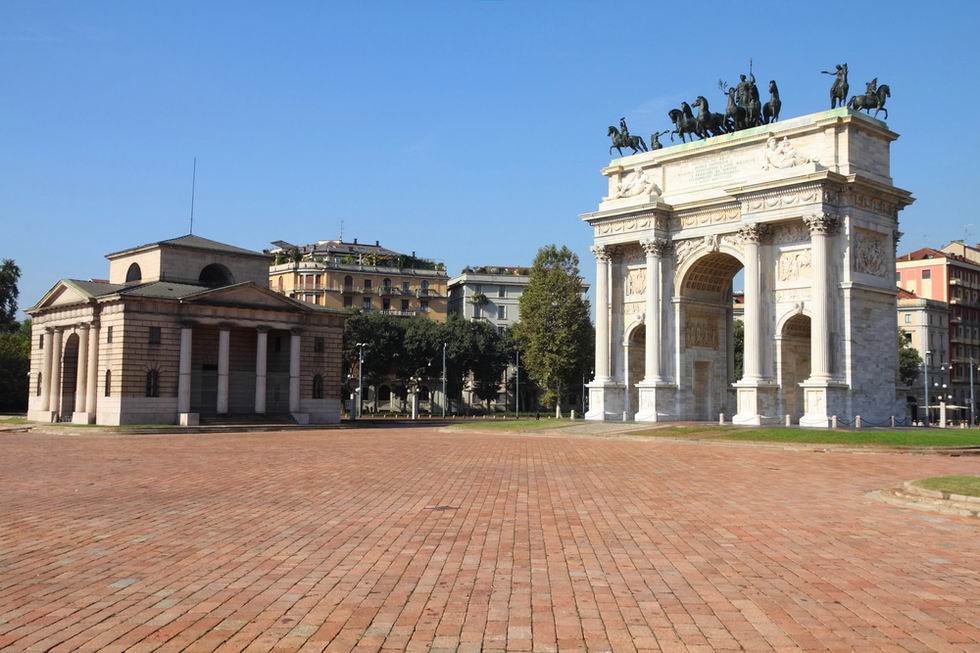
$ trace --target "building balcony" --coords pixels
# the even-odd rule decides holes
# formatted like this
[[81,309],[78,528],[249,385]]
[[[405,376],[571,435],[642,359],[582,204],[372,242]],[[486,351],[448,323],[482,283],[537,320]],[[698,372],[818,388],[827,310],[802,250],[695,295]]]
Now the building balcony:
[[420,298],[443,298],[446,296],[444,294],[440,293],[438,289],[431,289],[433,288],[424,289],[420,288],[415,291],[416,296]]
[[385,315],[397,317],[414,317],[418,315],[418,311],[407,311],[391,309],[382,309],[380,312]]

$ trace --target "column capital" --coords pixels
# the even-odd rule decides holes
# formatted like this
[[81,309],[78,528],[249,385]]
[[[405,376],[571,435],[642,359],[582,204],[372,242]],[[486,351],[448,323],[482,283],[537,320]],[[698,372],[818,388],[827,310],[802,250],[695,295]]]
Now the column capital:
[[640,245],[643,249],[647,256],[663,257],[671,249],[672,245],[670,240],[662,238],[655,238],[653,239],[645,239],[640,241]]
[[900,240],[904,234],[904,233],[896,228],[892,231],[893,241],[893,247],[896,252],[899,245]]
[[82,330],[86,330],[86,331],[90,328],[90,324],[86,322],[82,322],[82,323],[77,324],[76,323],[75,328]]
[[222,322],[217,325],[220,331],[229,331],[236,326],[234,323],[228,322]]
[[738,239],[743,243],[750,243],[759,244],[768,242],[772,235],[772,229],[770,225],[759,223],[743,225],[737,232]]
[[590,249],[592,253],[598,262],[609,262],[611,255],[611,253],[608,248],[604,245],[593,245]]
[[46,327],[42,327],[44,328],[44,332],[48,334],[52,334],[56,331],[55,327],[47,326]]
[[837,232],[840,226],[840,218],[832,213],[826,212],[821,212],[803,216],[803,220],[810,232],[811,236],[816,235],[831,235]]

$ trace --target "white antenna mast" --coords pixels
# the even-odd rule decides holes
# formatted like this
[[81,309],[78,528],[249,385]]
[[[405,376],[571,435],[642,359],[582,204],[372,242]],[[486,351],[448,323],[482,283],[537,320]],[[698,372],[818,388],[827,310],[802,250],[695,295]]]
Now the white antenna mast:
[[194,205],[196,186],[196,155],[193,160],[192,183],[192,192],[190,208],[190,234],[193,235],[194,209]]

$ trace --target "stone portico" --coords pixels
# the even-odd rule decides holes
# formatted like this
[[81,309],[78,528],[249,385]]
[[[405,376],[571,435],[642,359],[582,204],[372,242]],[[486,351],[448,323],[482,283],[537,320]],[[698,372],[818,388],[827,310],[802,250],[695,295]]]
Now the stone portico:
[[340,418],[340,367],[343,314],[284,297],[268,289],[267,256],[190,235],[110,255],[110,278],[107,282],[61,280],[28,312],[33,318],[29,419],[40,421],[69,421],[86,424],[169,423],[196,424],[201,416],[279,416],[298,422],[337,422]]
[[[870,422],[886,422],[891,415],[904,415],[904,407],[896,406],[897,348],[894,266],[899,211],[914,200],[909,192],[893,186],[889,169],[889,146],[898,136],[882,122],[846,109],[835,109],[721,136],[617,159],[604,169],[610,189],[596,212],[581,216],[593,228],[596,263],[596,375],[590,385],[590,420],[716,420],[722,412],[738,424],[781,423],[786,415],[803,426],[827,427],[833,414],[848,422],[858,415]],[[743,373],[736,379],[731,280],[743,271],[745,303]]]

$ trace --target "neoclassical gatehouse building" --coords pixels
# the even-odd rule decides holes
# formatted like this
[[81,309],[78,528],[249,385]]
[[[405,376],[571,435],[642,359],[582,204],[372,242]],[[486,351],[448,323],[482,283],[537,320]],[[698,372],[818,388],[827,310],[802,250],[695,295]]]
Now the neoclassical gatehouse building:
[[106,281],[61,280],[27,312],[32,318],[29,420],[105,424],[164,423],[197,424],[200,416],[273,415],[301,423],[339,422],[343,313],[281,296],[268,288],[270,259],[267,255],[190,235],[136,247],[108,255],[110,278]]
[[[581,216],[593,228],[596,263],[596,375],[590,386],[590,419],[649,421],[716,418],[723,412],[737,424],[766,424],[789,419],[804,426],[826,427],[834,415],[847,422],[858,415],[872,424],[906,412],[896,401],[897,355],[895,261],[899,211],[913,201],[910,193],[893,185],[889,169],[889,146],[898,136],[879,120],[842,108],[614,160],[602,172],[608,179],[608,194],[595,212]],[[744,274],[744,361],[742,378],[735,378],[731,282],[741,270]]]

